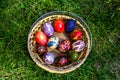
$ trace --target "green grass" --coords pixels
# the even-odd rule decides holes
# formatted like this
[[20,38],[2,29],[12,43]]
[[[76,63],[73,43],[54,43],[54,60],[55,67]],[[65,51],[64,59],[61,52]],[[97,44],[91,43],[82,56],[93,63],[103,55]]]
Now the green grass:
[[[0,1],[0,80],[120,80],[120,5],[120,1],[118,0],[68,0],[4,0]],[[45,13],[52,11],[60,11],[68,11],[76,14],[84,19],[88,25],[92,33],[93,41],[92,51],[91,52],[89,56],[85,62],[81,67],[74,71],[66,74],[53,74],[46,71],[38,67],[33,61],[29,55],[27,48],[27,39],[29,30],[34,21],[40,16]]]

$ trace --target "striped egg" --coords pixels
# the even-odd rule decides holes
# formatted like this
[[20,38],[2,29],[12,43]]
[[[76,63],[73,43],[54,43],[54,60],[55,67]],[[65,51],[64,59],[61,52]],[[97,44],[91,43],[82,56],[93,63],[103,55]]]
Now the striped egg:
[[72,50],[76,51],[74,52],[79,52],[83,50],[85,48],[85,44],[84,41],[80,40],[76,41],[72,44]]
[[52,36],[54,33],[54,29],[51,23],[47,22],[49,23],[44,23],[43,27],[43,31],[46,35],[48,37]]
[[58,37],[54,36],[51,36],[49,39],[47,44],[48,48],[53,49],[57,48],[59,43],[59,41]]

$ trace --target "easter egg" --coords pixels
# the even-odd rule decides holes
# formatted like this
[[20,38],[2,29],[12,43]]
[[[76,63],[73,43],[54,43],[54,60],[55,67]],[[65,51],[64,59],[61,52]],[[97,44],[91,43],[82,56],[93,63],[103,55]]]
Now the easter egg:
[[80,40],[82,37],[82,32],[79,30],[74,30],[70,35],[71,39],[74,40]]
[[37,51],[39,55],[41,55],[46,52],[47,52],[47,47],[46,46],[42,46],[38,45],[37,47]]
[[53,53],[49,52],[48,52],[43,55],[43,59],[45,63],[50,64],[54,63],[55,57]]
[[64,65],[68,64],[68,59],[64,56],[60,57],[59,57],[58,61],[58,65],[64,66]]
[[65,40],[61,41],[59,45],[59,49],[61,52],[65,52],[69,50],[70,48],[70,41],[68,40]]
[[78,53],[74,51],[70,51],[69,54],[69,60],[72,61],[72,62],[77,60],[78,58]]
[[47,44],[47,36],[41,31],[37,31],[35,34],[35,38],[36,42],[40,45],[44,45],[43,46]]
[[71,19],[67,20],[67,21],[65,25],[65,30],[68,32],[72,32],[76,27],[76,21],[72,19]]
[[76,51],[74,52],[79,52],[83,50],[85,48],[85,44],[84,41],[80,40],[76,41],[72,44],[72,50]]
[[59,19],[56,19],[53,24],[54,25],[54,29],[55,31],[60,33],[64,31],[64,24],[63,20]]
[[44,23],[43,28],[43,32],[49,37],[53,35],[54,33],[54,29],[52,25],[50,24],[52,23]]
[[54,36],[51,36],[49,39],[47,44],[48,48],[53,49],[57,48],[59,43],[59,41],[58,37]]

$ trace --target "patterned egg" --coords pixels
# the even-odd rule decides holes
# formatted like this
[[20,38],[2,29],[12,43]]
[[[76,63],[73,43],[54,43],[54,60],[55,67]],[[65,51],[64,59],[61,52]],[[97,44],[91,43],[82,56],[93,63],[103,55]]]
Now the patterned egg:
[[72,32],[76,27],[76,21],[72,19],[71,19],[67,20],[67,21],[65,25],[65,30],[68,32]]
[[46,35],[41,31],[40,30],[35,33],[35,38],[36,42],[40,45],[44,45],[43,46],[47,44],[47,40],[48,40]]
[[80,40],[82,37],[82,32],[79,30],[74,30],[70,35],[71,39],[74,40]]
[[60,42],[62,43],[59,44],[59,49],[61,52],[65,52],[69,50],[70,48],[70,41],[68,40],[64,40]]
[[60,57],[59,57],[58,61],[58,65],[59,65],[63,66],[68,64],[68,59],[64,56]]
[[72,62],[77,60],[78,58],[78,53],[74,51],[70,51],[68,57],[69,55],[69,60]]
[[48,52],[43,55],[43,59],[45,63],[50,64],[54,63],[55,57],[53,53],[49,52]]
[[60,33],[64,31],[64,24],[63,20],[59,19],[56,19],[53,24],[54,25],[54,29],[55,31]]
[[47,52],[47,47],[46,46],[42,46],[38,45],[37,47],[37,51],[39,55],[41,55],[46,52]]
[[44,23],[43,28],[43,32],[49,37],[53,35],[54,33],[54,29],[52,25],[50,24],[52,23]]
[[76,41],[72,44],[72,50],[76,51],[74,52],[79,52],[83,50],[85,48],[85,44],[84,41],[80,40]]
[[51,36],[48,41],[47,45],[50,49],[54,49],[58,47],[59,41],[58,37],[54,36]]

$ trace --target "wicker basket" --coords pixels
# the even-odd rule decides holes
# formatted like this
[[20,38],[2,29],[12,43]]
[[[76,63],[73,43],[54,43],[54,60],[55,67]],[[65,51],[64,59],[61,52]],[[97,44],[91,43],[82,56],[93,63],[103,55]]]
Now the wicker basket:
[[[59,11],[56,11],[52,12],[45,14],[36,20],[32,26],[29,33],[28,38],[28,47],[29,53],[35,63],[40,67],[52,73],[65,73],[70,72],[74,70],[82,65],[86,59],[91,49],[92,43],[92,36],[90,31],[85,22],[79,17],[73,14],[68,12]],[[61,67],[50,65],[45,64],[44,62],[39,56],[36,51],[36,42],[34,36],[35,33],[38,29],[41,30],[41,28],[44,23],[49,21],[50,22],[51,22],[56,19],[58,18],[61,18],[65,20],[68,19],[73,19],[77,21],[76,24],[77,22],[77,28],[81,30],[82,30],[83,34],[84,35],[82,39],[85,41],[86,46],[82,52],[80,53],[79,58],[78,60],[68,65]],[[60,38],[66,39],[67,38],[66,33],[56,33],[54,34]]]

